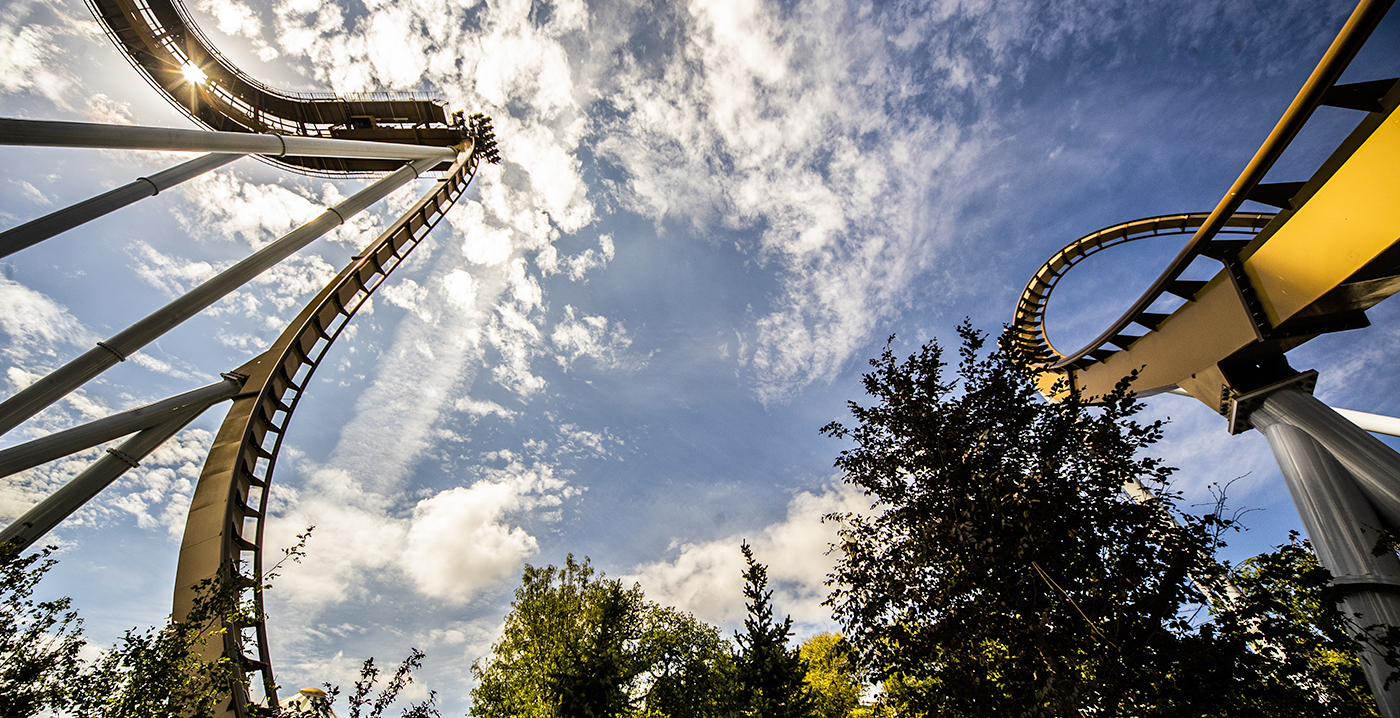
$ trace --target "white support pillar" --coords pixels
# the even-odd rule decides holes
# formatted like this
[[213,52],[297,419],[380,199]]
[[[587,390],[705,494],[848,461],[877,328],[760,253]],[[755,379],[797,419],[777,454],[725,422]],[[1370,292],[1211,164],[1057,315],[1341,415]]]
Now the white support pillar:
[[110,449],[81,473],[13,522],[0,532],[0,545],[14,541],[16,552],[26,549],[130,469],[138,466],[141,460],[196,418],[208,405],[184,409],[161,424],[141,431],[114,449]]
[[0,434],[5,433],[196,314],[406,183],[438,164],[439,158],[417,160],[384,177],[279,239],[273,242],[105,341],[0,403]]
[[[1334,456],[1307,431],[1257,411],[1249,416],[1252,423],[1265,435],[1279,465],[1307,533],[1316,548],[1320,562],[1334,575],[1334,584],[1350,590],[1341,601],[1343,612],[1356,618],[1359,626],[1400,626],[1400,596],[1393,589],[1400,585],[1400,561],[1393,552],[1377,556],[1371,552],[1381,534],[1381,521],[1352,476]],[[1400,718],[1400,686],[1384,687],[1391,670],[1377,651],[1367,650],[1361,654],[1362,668],[1384,718]]]
[[240,153],[228,154],[209,154],[142,178],[123,186],[20,225],[0,233],[0,259],[61,233],[145,198],[153,196],[164,190],[245,156]]
[[201,410],[236,395],[245,383],[245,378],[229,374],[223,381],[173,396],[169,398],[98,419],[79,426],[53,433],[0,451],[0,477],[4,477],[162,423],[183,410],[199,406]]
[[1295,388],[1284,388],[1269,394],[1249,413],[1248,420],[1255,425],[1283,423],[1302,429],[1325,448],[1351,475],[1386,527],[1400,530],[1400,454],[1311,395]]
[[257,154],[275,157],[296,156],[415,160],[420,159],[454,160],[458,152],[451,147],[248,133],[56,121],[0,118],[0,144],[9,145]]

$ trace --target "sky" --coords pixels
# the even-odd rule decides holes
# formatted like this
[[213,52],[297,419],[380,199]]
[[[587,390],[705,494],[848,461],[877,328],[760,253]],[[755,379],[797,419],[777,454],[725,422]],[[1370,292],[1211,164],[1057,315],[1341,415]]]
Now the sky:
[[[415,645],[428,655],[413,696],[436,689],[447,715],[468,709],[471,662],[489,653],[523,568],[585,556],[609,576],[640,583],[647,596],[732,631],[742,622],[741,540],[769,565],[778,610],[793,615],[800,637],[834,628],[823,602],[836,527],[821,516],[869,506],[831,467],[843,444],[817,432],[861,398],[860,375],[889,338],[903,355],[934,337],[950,343],[961,321],[998,333],[1032,273],[1057,249],[1088,232],[1132,218],[1213,208],[1283,112],[1353,7],[1334,1],[914,2],[694,0],[684,3],[439,0],[191,0],[188,7],[209,39],[250,76],[288,91],[416,90],[493,118],[503,163],[481,168],[468,194],[363,310],[327,357],[297,411],[275,472],[268,555],[314,524],[305,562],[287,567],[268,597],[273,660],[283,687],[349,682],[364,656],[395,663]],[[0,261],[0,389],[9,394],[363,186],[363,181],[303,177],[249,158]],[[50,535],[61,560],[42,590],[73,597],[96,644],[165,620],[191,487],[225,409],[216,406]],[[427,187],[419,181],[267,273],[5,437],[1,446],[215,381],[265,348],[307,299]],[[0,9],[0,116],[182,127],[191,124],[136,75],[78,0],[8,0]],[[1234,562],[1284,541],[1299,522],[1261,435],[1227,436],[1223,419],[1187,397],[1150,398],[1146,415],[1171,421],[1156,452],[1176,467],[1185,505],[1208,510],[1212,484],[1226,484],[1250,531],[1234,536],[1223,554]],[[0,228],[9,227],[183,160],[180,154],[0,147]],[[1289,355],[1295,367],[1319,369],[1318,397],[1337,407],[1400,415],[1400,378],[1387,369],[1400,344],[1400,308],[1385,303],[1370,311],[1373,327],[1318,339]],[[1047,320],[1056,345],[1078,345],[1115,318],[1179,248],[1179,238],[1122,247],[1089,259],[1061,282]],[[1361,117],[1354,111],[1323,108],[1267,180],[1304,180]],[[0,521],[10,521],[97,456],[98,449],[0,481]],[[1400,17],[1383,23],[1343,81],[1400,76]]]

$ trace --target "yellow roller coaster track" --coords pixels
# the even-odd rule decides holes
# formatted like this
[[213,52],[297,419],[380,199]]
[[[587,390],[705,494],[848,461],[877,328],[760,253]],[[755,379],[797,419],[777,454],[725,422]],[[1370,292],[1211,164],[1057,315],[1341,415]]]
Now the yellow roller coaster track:
[[[1160,216],[1119,224],[1084,236],[1058,252],[1037,271],[1022,293],[1012,323],[1013,339],[1038,372],[1038,385],[1047,396],[1060,397],[1073,387],[1089,398],[1106,395],[1121,379],[1136,371],[1135,389],[1141,396],[1181,388],[1231,419],[1232,433],[1249,428],[1232,417],[1239,398],[1297,375],[1284,360],[1285,352],[1322,333],[1368,326],[1365,310],[1400,290],[1400,114],[1400,80],[1388,79],[1337,86],[1338,78],[1392,3],[1363,1],[1255,157],[1213,212]],[[1192,237],[1174,260],[1132,307],[1093,341],[1069,354],[1052,345],[1044,324],[1049,297],[1059,279],[1081,260],[1103,249],[1146,238],[1190,233]],[[1320,104],[1366,111],[1361,122],[1306,182],[1261,183],[1262,178]],[[1208,281],[1183,281],[1185,269],[1200,256],[1219,261],[1223,268]],[[1241,213],[1238,208],[1247,199],[1281,208],[1277,214]],[[1170,311],[1159,309],[1168,293],[1186,301]]]

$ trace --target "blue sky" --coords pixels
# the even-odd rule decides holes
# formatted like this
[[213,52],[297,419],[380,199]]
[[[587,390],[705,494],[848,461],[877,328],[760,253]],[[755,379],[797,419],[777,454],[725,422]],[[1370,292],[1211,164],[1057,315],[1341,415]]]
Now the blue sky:
[[[934,336],[949,340],[963,317],[990,331],[1009,321],[1019,291],[1044,259],[1077,236],[1129,218],[1212,208],[1276,121],[1352,9],[1346,2],[777,3],[758,0],[695,0],[687,4],[391,0],[191,2],[203,31],[246,72],[273,86],[296,90],[417,89],[494,118],[504,163],[480,171],[472,194],[394,276],[333,350],[296,415],[277,469],[270,549],[315,523],[306,564],[285,571],[270,599],[274,660],[284,687],[347,681],[364,655],[395,661],[415,645],[429,653],[422,678],[455,714],[466,710],[469,663],[490,649],[523,564],[559,563],[571,552],[706,620],[732,628],[741,616],[739,540],[751,541],[804,635],[826,629],[827,512],[861,507],[830,467],[841,445],[816,433],[859,396],[859,374],[891,333],[903,352]],[[9,393],[361,186],[293,175],[248,159],[0,262],[0,357]],[[98,642],[165,618],[190,486],[224,411],[216,408],[54,533],[63,558],[46,590],[73,595]],[[413,186],[261,278],[10,435],[4,444],[206,383],[260,351],[322,283],[424,188]],[[0,115],[188,127],[123,60],[77,0],[13,0],[0,9]],[[1228,481],[1253,530],[1231,542],[1236,560],[1281,540],[1298,522],[1261,436],[1227,437],[1222,419],[1182,396],[1152,398],[1149,412],[1173,421],[1159,452],[1175,465],[1190,502],[1209,500],[1208,484]],[[171,154],[0,147],[0,226],[9,226],[180,161]],[[1319,396],[1337,406],[1400,415],[1389,359],[1400,343],[1398,309],[1381,304],[1370,329],[1321,339],[1293,353],[1294,366],[1322,371]],[[1063,282],[1048,320],[1057,345],[1094,336],[1157,272],[1178,245],[1124,247],[1088,262]],[[1269,180],[1304,179],[1360,116],[1324,108]],[[0,482],[0,517],[7,521],[83,466],[75,459]],[[1396,77],[1400,22],[1387,20],[1345,79]]]

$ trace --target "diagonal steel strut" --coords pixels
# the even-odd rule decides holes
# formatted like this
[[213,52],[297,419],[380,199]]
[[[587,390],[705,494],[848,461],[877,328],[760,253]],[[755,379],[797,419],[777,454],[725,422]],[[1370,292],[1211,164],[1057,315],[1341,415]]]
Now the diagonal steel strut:
[[47,533],[127,471],[138,466],[140,461],[201,414],[208,404],[184,408],[162,423],[143,430],[114,449],[110,449],[78,475],[16,520],[0,532],[0,545],[15,542],[11,549],[16,552],[22,551]]
[[166,399],[95,420],[82,425],[41,437],[0,451],[0,478],[34,467],[120,437],[164,423],[182,410],[197,407],[203,409],[235,396],[242,388],[246,378],[235,374],[226,374],[223,381],[173,396]]
[[450,162],[458,155],[455,148],[355,140],[154,127],[7,118],[0,118],[0,144],[11,145],[237,153],[256,154],[272,156],[371,158],[399,160],[416,159],[433,159]]
[[142,177],[133,182],[12,228],[0,233],[0,259],[142,199],[153,196],[164,190],[241,158],[245,153],[215,153],[206,155],[146,177]]
[[127,328],[0,403],[0,434],[7,432],[168,331],[201,311],[409,181],[438,164],[438,157],[416,160],[377,181],[321,214]]

